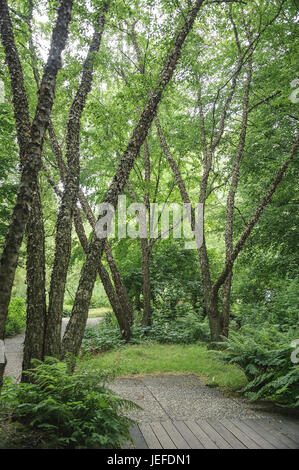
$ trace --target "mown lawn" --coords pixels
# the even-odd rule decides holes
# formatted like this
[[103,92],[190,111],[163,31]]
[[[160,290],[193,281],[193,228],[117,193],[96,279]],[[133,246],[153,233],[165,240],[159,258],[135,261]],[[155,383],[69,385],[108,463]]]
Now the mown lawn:
[[217,386],[235,391],[246,385],[247,381],[244,373],[239,367],[224,363],[218,358],[215,352],[207,350],[206,346],[202,345],[166,345],[154,343],[148,343],[141,345],[128,345],[116,350],[109,351],[91,358],[83,357],[78,364],[78,369],[112,369],[117,376],[153,374],[185,374],[192,373],[207,379],[207,382],[211,385]]

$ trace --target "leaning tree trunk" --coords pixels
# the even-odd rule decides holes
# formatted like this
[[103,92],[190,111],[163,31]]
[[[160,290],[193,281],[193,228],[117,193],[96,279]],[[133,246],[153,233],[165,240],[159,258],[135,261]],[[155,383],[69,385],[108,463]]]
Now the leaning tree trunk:
[[[213,293],[212,284],[210,273],[209,261],[205,242],[205,238],[203,235],[203,245],[197,250],[199,259],[203,292],[205,313],[208,317],[210,329],[210,333],[211,341],[214,342],[220,341],[221,335],[221,319],[218,308],[218,292]],[[161,147],[167,159],[173,173],[177,186],[178,186],[183,203],[191,205],[191,201],[180,171],[169,149],[158,116],[155,120]],[[195,214],[192,207],[191,214],[191,227],[194,232],[195,226]],[[205,188],[202,183],[201,190],[202,194],[205,192]],[[206,176],[204,182],[205,186],[206,184],[208,172],[206,169]],[[202,195],[202,201],[204,202],[204,196]]]
[[[130,317],[126,313],[124,307],[121,303],[121,298],[117,289],[113,286],[108,272],[104,266],[99,257],[98,266],[98,270],[100,278],[111,306],[118,322],[122,338],[127,342],[131,339]],[[78,237],[85,254],[87,254],[89,246],[87,236],[86,236],[81,216],[80,211],[76,206],[74,209],[74,223],[76,231]],[[62,358],[64,355],[64,351],[62,351]]]
[[[105,245],[105,249],[107,261],[108,262],[114,284],[114,286],[118,296],[122,311],[122,316],[126,317],[125,323],[132,325],[134,321],[134,317],[132,304],[122,277],[119,271],[112,253],[111,247],[108,240]],[[131,337],[131,333],[129,330],[126,335],[129,339]]]
[[[27,226],[27,317],[26,328],[27,334],[25,338],[23,369],[30,367],[31,358],[41,359],[43,356],[43,330],[41,336],[37,335],[37,330],[44,327],[46,303],[45,294],[45,267],[44,244],[44,231],[41,204],[38,185],[34,192],[36,194],[34,198],[30,216]],[[22,169],[30,134],[30,126],[31,126],[27,94],[24,85],[24,80],[22,68],[14,39],[12,24],[10,20],[6,3],[2,9],[1,32],[1,37],[5,50],[6,60],[10,74],[17,136],[20,153],[20,166]],[[31,15],[28,21],[29,29],[32,13],[33,6],[31,2],[30,7]],[[30,333],[34,331],[30,327],[31,319],[33,319],[31,326],[35,330],[35,334]]]
[[[113,279],[117,286],[116,290],[111,282],[108,272],[101,262],[98,269],[100,278],[113,311],[118,319],[125,315],[129,315],[129,324],[133,325],[133,308],[123,280],[110,249],[109,264],[111,272],[113,272]],[[52,124],[50,121],[49,132],[51,145],[56,158],[62,183],[65,181],[65,176],[67,172],[67,168],[63,160],[63,156]],[[80,211],[75,202],[74,209],[74,223],[77,235],[85,253],[88,254],[88,241],[85,232]],[[87,199],[81,189],[79,188],[78,198],[83,211],[92,229],[94,229],[96,222],[95,218]],[[51,177],[47,173],[47,178],[49,183],[53,188],[56,194],[61,198],[61,192],[57,187]],[[131,331],[127,328],[123,328],[122,320],[119,325],[124,339],[131,337]],[[107,241],[106,250],[110,247]]]
[[[24,164],[15,206],[12,215],[0,263],[0,341],[4,338],[7,313],[17,265],[19,252],[23,239],[25,228],[28,220],[36,186],[38,182],[38,174],[41,168],[41,155],[44,137],[54,100],[54,92],[58,70],[61,66],[61,54],[65,46],[68,33],[68,28],[71,16],[73,0],[62,0],[58,11],[56,24],[53,31],[51,45],[47,63],[45,67],[39,93],[38,102],[30,133],[29,143],[23,156]],[[0,0],[0,27],[2,36],[7,34],[6,26],[11,24],[6,0]],[[0,363],[0,385],[1,387],[4,370],[4,365]]]
[[[118,322],[123,339],[127,341],[131,338],[131,330],[127,323],[123,318],[124,315],[129,315],[129,326],[133,324],[133,309],[125,285],[112,254],[111,249],[110,250],[108,241],[106,244],[106,252],[109,248],[109,263],[110,269],[113,274],[113,280],[118,288],[114,288],[109,275],[104,265],[100,262],[98,268],[99,275],[109,301]],[[64,162],[62,152],[59,144],[57,140],[54,128],[50,120],[49,128],[50,142],[57,161],[61,180],[64,184],[67,167]],[[76,204],[74,206],[74,223],[77,235],[85,253],[88,254],[88,243],[80,212]],[[79,189],[78,198],[83,211],[93,230],[95,228],[96,220],[89,204],[80,187]],[[47,179],[57,195],[61,198],[61,192],[48,174]]]
[[67,275],[71,252],[71,239],[73,212],[74,205],[76,201],[79,190],[80,162],[80,135],[81,119],[88,95],[92,85],[95,55],[98,51],[100,46],[106,18],[104,17],[108,7],[106,3],[103,13],[98,18],[93,37],[86,59],[84,63],[81,81],[77,92],[71,106],[68,118],[67,129],[67,148],[66,152],[67,162],[67,171],[65,179],[65,188],[63,193],[56,226],[55,253],[50,287],[49,300],[49,305],[46,324],[45,345],[45,356],[60,356],[62,316],[64,298]]
[[[160,74],[158,84],[148,98],[147,103],[135,128],[128,145],[120,161],[118,168],[106,195],[103,202],[111,204],[115,209],[117,205],[118,197],[122,192],[128,180],[132,168],[156,114],[158,105],[161,100],[164,89],[172,77],[181,54],[182,47],[188,34],[192,28],[194,22],[204,0],[196,0],[193,7],[184,18],[184,23],[174,42],[173,47]],[[89,250],[81,275],[70,320],[67,327],[63,340],[65,350],[75,355],[78,354],[83,337],[88,314],[89,306],[96,278],[98,257],[103,255],[105,240],[97,238],[95,232],[89,246]]]
[[230,259],[227,260],[223,270],[218,279],[215,283],[213,287],[214,291],[218,290],[222,286],[226,279],[228,275],[231,271],[235,261],[243,248],[246,242],[252,231],[258,222],[261,216],[265,209],[271,201],[272,197],[285,174],[290,164],[298,153],[299,145],[299,135],[297,135],[293,144],[292,147],[289,158],[284,162],[278,170],[268,190],[255,212],[252,216],[247,226],[244,230],[240,236],[238,241],[234,246]]
[[122,339],[129,343],[132,335],[130,322],[129,317],[125,314],[123,306],[120,301],[119,295],[117,293],[112,283],[108,272],[99,259],[99,265],[98,269],[101,280],[117,320],[119,327]]
[[[249,110],[249,104],[252,75],[252,52],[249,54],[246,75],[246,79],[243,99],[241,128],[239,136],[239,140],[234,160],[233,168],[230,187],[228,194],[226,208],[225,247],[226,245],[226,261],[231,257],[233,250],[234,219],[235,201],[236,194],[239,182],[240,172],[240,166],[245,147]],[[230,316],[230,304],[233,273],[234,272],[230,271],[223,285],[222,291],[221,330],[221,335],[224,337],[228,337]],[[250,43],[252,39],[248,29],[248,39]]]

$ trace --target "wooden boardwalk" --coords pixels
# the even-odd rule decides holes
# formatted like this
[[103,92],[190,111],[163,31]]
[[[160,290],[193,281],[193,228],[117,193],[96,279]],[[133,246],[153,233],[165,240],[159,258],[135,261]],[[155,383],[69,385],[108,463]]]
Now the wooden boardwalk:
[[139,424],[131,428],[131,434],[133,441],[133,448],[138,449],[299,449],[299,424],[293,420],[285,418],[280,419],[226,419],[225,418],[218,420],[213,419],[209,420],[167,421]]

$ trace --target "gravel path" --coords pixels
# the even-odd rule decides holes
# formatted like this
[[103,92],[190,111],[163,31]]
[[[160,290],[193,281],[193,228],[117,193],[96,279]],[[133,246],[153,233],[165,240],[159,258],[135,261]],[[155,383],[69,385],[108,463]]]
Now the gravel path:
[[255,418],[278,417],[283,412],[270,404],[266,403],[253,404],[244,399],[227,396],[215,388],[208,387],[202,379],[194,375],[147,375],[141,377],[119,378],[110,386],[116,393],[138,404],[143,410],[131,411],[128,415],[140,423],[148,423],[175,420],[179,421],[230,418]]
[[[19,380],[21,373],[22,367],[23,345],[24,337],[24,333],[5,339],[5,352],[7,359],[7,363],[4,375],[13,377],[17,380]],[[87,326],[95,327],[102,320],[102,316],[97,318],[89,318],[87,321]],[[69,319],[69,318],[62,318],[62,337],[64,333]]]

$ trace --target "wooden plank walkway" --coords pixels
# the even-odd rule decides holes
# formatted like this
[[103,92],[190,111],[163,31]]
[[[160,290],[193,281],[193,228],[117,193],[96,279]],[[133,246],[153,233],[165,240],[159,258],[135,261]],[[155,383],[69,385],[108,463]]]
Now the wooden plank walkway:
[[252,419],[230,419],[224,418],[219,420],[211,419],[207,420],[185,421],[166,421],[140,424],[131,428],[131,434],[133,441],[134,449],[299,449],[299,424],[291,419]]

